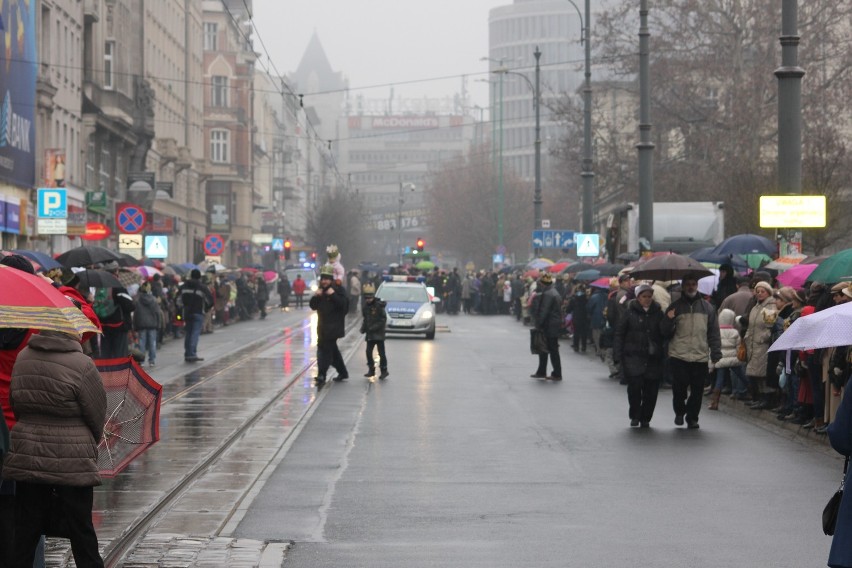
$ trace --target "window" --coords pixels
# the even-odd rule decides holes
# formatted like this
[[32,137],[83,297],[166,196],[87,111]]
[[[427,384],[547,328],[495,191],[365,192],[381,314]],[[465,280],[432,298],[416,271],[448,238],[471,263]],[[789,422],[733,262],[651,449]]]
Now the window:
[[217,23],[207,22],[204,25],[204,38],[203,42],[204,44],[203,48],[207,51],[217,51],[217,45],[218,27]]
[[101,150],[100,167],[100,182],[99,191],[109,191],[110,187],[111,176],[110,173],[111,157],[109,148],[104,144]]
[[224,76],[212,76],[212,84],[211,105],[215,107],[228,107],[228,78]]
[[210,159],[212,162],[223,163],[229,161],[229,130],[216,129],[211,131],[210,148]]
[[86,177],[85,181],[87,189],[95,189],[95,164],[96,158],[95,154],[96,150],[94,141],[90,139],[87,146],[86,163]]
[[109,40],[105,42],[104,57],[104,89],[114,89],[114,64],[115,44],[115,40]]

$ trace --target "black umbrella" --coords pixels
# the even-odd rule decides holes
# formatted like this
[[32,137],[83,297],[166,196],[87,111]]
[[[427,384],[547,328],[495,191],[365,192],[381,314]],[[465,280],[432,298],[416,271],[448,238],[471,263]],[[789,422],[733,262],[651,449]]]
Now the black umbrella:
[[85,245],[67,251],[58,256],[56,260],[65,266],[72,267],[89,266],[100,263],[105,263],[111,261],[117,261],[121,259],[118,253],[104,247],[96,245]]
[[714,274],[696,260],[689,257],[676,254],[667,254],[652,258],[636,267],[630,274],[633,279],[640,280],[658,280],[665,281],[678,280],[688,275],[694,275],[697,279]]
[[129,267],[138,266],[141,264],[139,260],[132,256],[126,253],[118,253],[121,259],[117,261],[120,267]]
[[566,274],[577,273],[585,270],[596,269],[598,268],[592,264],[581,262],[576,262],[568,266],[562,271],[562,274]]
[[623,265],[608,263],[598,265],[594,265],[593,269],[599,271],[601,276],[616,276],[626,267]]
[[124,286],[116,277],[108,272],[101,270],[85,270],[76,273],[77,278],[79,278],[80,283],[83,287],[106,288],[120,288]]

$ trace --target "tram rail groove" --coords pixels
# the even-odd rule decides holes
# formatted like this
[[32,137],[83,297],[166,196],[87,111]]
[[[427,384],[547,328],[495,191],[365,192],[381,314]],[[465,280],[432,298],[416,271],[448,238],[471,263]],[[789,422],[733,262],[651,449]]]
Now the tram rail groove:
[[[220,444],[210,451],[188,472],[174,485],[163,493],[157,501],[133,521],[122,533],[107,544],[102,554],[105,566],[111,568],[120,566],[125,557],[149,530],[155,526],[158,517],[169,509],[189,488],[196,481],[220,459],[222,455],[247,433],[256,424],[263,418],[290,388],[316,365],[315,356],[311,361],[298,370],[286,384],[275,391],[261,407],[228,435]],[[290,336],[283,332],[279,337],[272,341],[267,337],[256,341],[237,352],[246,354],[232,364],[210,376],[201,383],[220,375],[226,370],[231,369],[256,353],[273,347]],[[301,430],[298,426],[312,412],[306,412],[285,439],[285,444],[296,433]],[[330,385],[328,384],[319,391],[311,404],[312,408],[323,399]],[[346,333],[347,338],[360,324],[360,318],[353,318],[347,326]],[[350,359],[362,342],[359,337],[347,350],[346,361]],[[198,386],[193,385],[168,398],[169,401],[175,400]],[[247,491],[238,499],[237,507],[242,503],[246,495],[255,487],[253,482]],[[267,343],[262,346],[257,346],[262,343]]]

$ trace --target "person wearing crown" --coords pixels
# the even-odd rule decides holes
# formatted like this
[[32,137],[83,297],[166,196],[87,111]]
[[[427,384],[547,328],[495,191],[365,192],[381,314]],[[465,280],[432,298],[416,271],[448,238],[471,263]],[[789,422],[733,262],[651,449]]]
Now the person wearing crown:
[[326,251],[328,256],[328,262],[333,268],[333,276],[336,286],[343,286],[345,275],[345,269],[341,262],[341,255],[336,244],[332,244],[327,247]]
[[364,301],[362,310],[363,318],[360,332],[366,335],[366,357],[368,368],[365,378],[375,376],[375,361],[373,357],[374,347],[378,349],[380,373],[379,380],[389,377],[387,359],[385,349],[385,341],[387,318],[385,309],[386,303],[375,296],[375,286],[371,283],[367,283],[361,288]]
[[325,383],[328,369],[331,365],[338,371],[334,381],[340,381],[348,379],[349,375],[336,341],[345,336],[345,318],[349,309],[349,301],[345,290],[338,284],[334,283],[334,267],[330,264],[326,264],[321,268],[319,286],[315,294],[310,300],[309,304],[311,309],[317,312],[317,361],[318,373],[316,382],[319,387]]

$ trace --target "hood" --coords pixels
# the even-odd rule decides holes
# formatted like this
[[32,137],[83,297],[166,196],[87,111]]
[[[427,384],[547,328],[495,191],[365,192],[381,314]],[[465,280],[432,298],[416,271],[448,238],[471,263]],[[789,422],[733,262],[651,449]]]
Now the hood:
[[732,327],[734,324],[736,313],[732,310],[727,308],[722,310],[719,314],[718,320],[720,327],[723,326]]
[[49,330],[45,330],[31,337],[28,343],[28,347],[40,351],[65,352],[82,352],[81,345],[79,339],[71,335],[65,333]]

